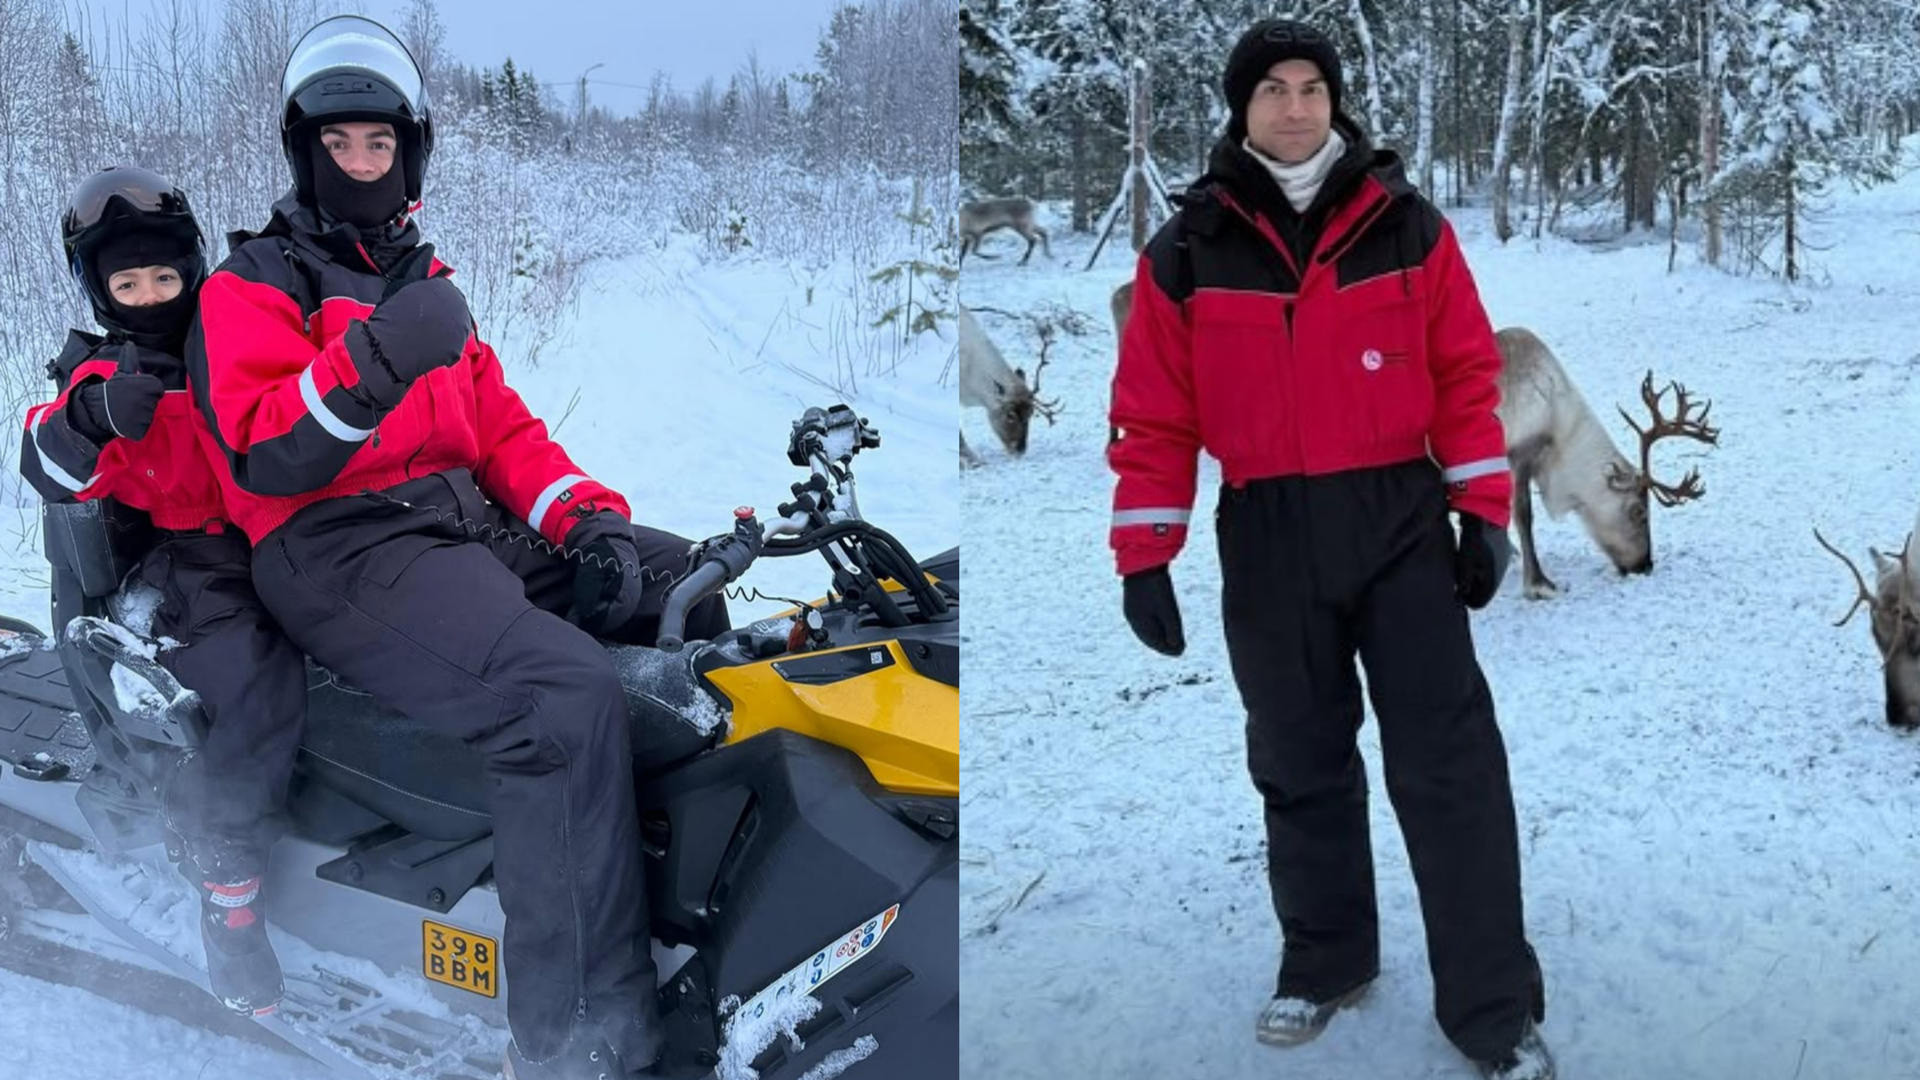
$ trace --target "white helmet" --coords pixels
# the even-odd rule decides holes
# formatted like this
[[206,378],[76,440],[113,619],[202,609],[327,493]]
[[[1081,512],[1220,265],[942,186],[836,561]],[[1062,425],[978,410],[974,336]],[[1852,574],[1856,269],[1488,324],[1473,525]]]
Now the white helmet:
[[425,169],[434,141],[429,99],[418,65],[404,45],[382,25],[358,15],[340,15],[321,21],[304,34],[291,51],[282,79],[283,114],[282,129],[283,150],[294,175],[296,189],[302,201],[312,202],[314,189],[308,142],[324,123],[359,120],[392,123],[399,140],[407,199],[410,204],[420,200]]

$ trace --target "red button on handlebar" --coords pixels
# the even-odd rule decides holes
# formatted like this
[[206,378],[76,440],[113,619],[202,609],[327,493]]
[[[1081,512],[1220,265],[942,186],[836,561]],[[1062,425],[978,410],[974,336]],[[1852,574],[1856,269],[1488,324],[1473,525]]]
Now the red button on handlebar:
[[740,506],[734,511],[736,519],[744,520],[752,517],[755,512],[753,507],[749,506]]

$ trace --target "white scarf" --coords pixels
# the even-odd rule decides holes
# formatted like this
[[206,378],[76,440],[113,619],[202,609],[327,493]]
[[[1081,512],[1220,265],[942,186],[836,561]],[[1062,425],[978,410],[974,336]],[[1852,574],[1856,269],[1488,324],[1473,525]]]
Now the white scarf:
[[1311,204],[1321,185],[1335,164],[1345,152],[1346,145],[1338,130],[1330,130],[1328,140],[1318,151],[1304,162],[1289,165],[1269,157],[1254,147],[1250,140],[1243,141],[1243,147],[1266,167],[1283,193],[1297,212],[1304,213]]

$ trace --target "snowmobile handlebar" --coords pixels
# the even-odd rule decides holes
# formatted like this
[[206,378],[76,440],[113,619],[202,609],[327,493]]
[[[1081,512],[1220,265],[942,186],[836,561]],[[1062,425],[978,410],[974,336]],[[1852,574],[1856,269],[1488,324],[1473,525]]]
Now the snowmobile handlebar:
[[878,447],[880,434],[846,405],[808,409],[793,423],[788,449],[789,462],[811,469],[808,481],[792,484],[793,501],[779,505],[778,516],[761,526],[750,506],[737,508],[733,533],[704,542],[695,556],[695,569],[668,588],[655,647],[674,652],[685,646],[686,617],[693,606],[738,578],[760,555],[789,555],[821,550],[835,570],[835,584],[877,609],[885,625],[906,625],[910,620],[882,590],[870,586],[873,576],[892,576],[902,582],[924,612],[945,613],[947,601],[921,578],[911,557],[895,539],[864,521],[858,509],[851,463],[860,450]]
[[693,606],[745,572],[761,552],[764,542],[762,530],[751,507],[739,507],[735,512],[734,533],[703,542],[693,571],[669,587],[664,602],[662,617],[656,644],[658,648],[670,652],[679,651],[685,643],[686,616]]

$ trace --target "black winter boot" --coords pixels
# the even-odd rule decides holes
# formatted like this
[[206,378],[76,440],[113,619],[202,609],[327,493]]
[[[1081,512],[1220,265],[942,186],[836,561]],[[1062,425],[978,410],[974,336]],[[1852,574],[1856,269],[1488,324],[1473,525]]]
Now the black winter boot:
[[281,969],[268,937],[261,899],[262,874],[225,871],[216,866],[209,873],[190,857],[179,864],[183,873],[195,886],[201,900],[201,927],[211,989],[227,1008],[243,1016],[262,1016],[274,1012],[285,994]]
[[1555,1080],[1557,1073],[1555,1062],[1535,1024],[1529,1022],[1516,1046],[1497,1060],[1476,1062],[1482,1076],[1487,1080]]

